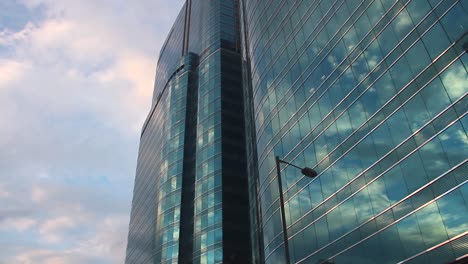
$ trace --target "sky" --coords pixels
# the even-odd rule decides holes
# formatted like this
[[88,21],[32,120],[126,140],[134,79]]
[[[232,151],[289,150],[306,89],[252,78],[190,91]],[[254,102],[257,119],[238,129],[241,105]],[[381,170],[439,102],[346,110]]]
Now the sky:
[[20,263],[25,264],[124,263],[130,210],[141,126],[150,108],[157,58],[160,49],[184,0],[78,0],[0,0],[0,264]]

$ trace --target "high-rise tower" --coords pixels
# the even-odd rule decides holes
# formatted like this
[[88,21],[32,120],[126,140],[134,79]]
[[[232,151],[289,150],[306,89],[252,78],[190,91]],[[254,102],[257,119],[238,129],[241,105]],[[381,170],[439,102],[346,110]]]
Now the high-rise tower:
[[161,51],[158,63],[152,108],[142,131],[131,216],[126,260],[126,264],[163,263],[248,263],[250,258],[247,177],[246,171],[241,64],[239,45],[238,1],[234,0],[188,0],[184,5]]
[[[275,263],[449,263],[468,255],[468,73],[468,2],[464,0],[194,0],[186,2],[160,54],[152,108],[142,133],[131,219],[126,263]],[[304,177],[297,167],[311,167],[319,174],[313,178]],[[296,165],[279,164],[277,157]]]
[[[251,176],[253,218],[252,233],[259,263],[398,263],[448,263],[468,253],[468,140],[467,136],[468,122],[468,53],[468,1],[446,0],[256,0],[242,2],[243,46],[246,74],[251,87],[250,127],[257,153],[258,173]],[[286,238],[284,240],[275,156],[302,167],[309,166],[320,174],[313,179],[302,176],[300,170],[285,164],[281,168],[286,224]]]

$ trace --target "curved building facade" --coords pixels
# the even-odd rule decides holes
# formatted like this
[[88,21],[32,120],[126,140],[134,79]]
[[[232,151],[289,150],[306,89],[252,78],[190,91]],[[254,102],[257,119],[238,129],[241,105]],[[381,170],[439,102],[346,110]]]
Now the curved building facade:
[[[468,53],[468,1],[459,0],[187,0],[176,20],[160,53],[151,110],[142,130],[129,232],[126,263],[180,263],[210,264],[215,263],[261,263],[274,264],[305,263],[454,263],[468,255]],[[319,174],[309,179],[297,168],[310,167]]]
[[238,13],[238,2],[234,0],[187,0],[179,14],[160,53],[157,69],[152,108],[142,131],[133,198],[126,259],[126,264],[163,263],[249,263],[250,258],[247,177],[246,169],[241,64]]
[[[251,147],[256,149],[251,166],[258,166],[258,172],[250,171],[252,237],[255,263],[447,263],[468,254],[468,137],[468,97],[468,54],[468,2],[452,0],[302,0],[294,1],[272,0],[250,0],[242,2],[244,76],[249,87],[244,94],[251,103],[246,109]],[[287,232],[287,240],[283,235],[275,156],[302,167],[307,166],[317,171],[319,175],[312,179],[305,177],[294,167],[282,164],[281,170]]]

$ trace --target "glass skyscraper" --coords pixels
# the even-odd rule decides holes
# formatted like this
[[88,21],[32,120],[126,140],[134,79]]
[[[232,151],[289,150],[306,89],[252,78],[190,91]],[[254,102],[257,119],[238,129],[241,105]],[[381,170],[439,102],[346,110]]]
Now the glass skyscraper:
[[[130,225],[126,263],[401,263],[449,263],[468,255],[468,97],[468,0],[187,0],[180,13],[159,56],[152,108],[142,131]],[[275,156],[301,167],[312,167],[319,175],[312,179],[302,175],[300,170],[286,164],[280,165],[286,222],[283,224]]]
[[275,156],[297,165],[311,167],[320,174],[313,179],[302,176],[299,170],[288,165],[281,166],[290,263],[448,263],[468,253],[468,147],[467,128],[468,57],[466,53],[468,37],[468,1],[444,0],[321,0],[269,0],[249,0],[242,2],[243,50],[252,104],[249,120],[253,123],[258,172],[250,182],[255,198],[250,202],[256,216],[252,230],[258,263],[287,263],[282,229]]
[[185,3],[160,53],[157,70],[152,107],[142,131],[134,191],[126,257],[126,264],[163,263],[250,263],[250,256],[247,179],[246,171],[242,80],[238,12],[238,2],[234,0],[192,0]]

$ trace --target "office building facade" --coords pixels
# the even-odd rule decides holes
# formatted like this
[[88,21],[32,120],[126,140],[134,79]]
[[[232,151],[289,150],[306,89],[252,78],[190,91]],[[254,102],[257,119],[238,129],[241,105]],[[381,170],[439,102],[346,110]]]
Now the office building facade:
[[[468,54],[468,1],[462,0],[188,0],[182,8],[159,56],[152,107],[142,131],[131,216],[126,263],[449,263],[468,254],[468,116]],[[308,179],[296,168],[282,163],[280,169],[284,202],[280,204],[276,156],[300,167],[312,167],[319,175]],[[281,205],[284,209],[285,222],[283,226]]]
[[[247,122],[253,123],[258,172],[250,182],[255,199],[251,201],[252,212],[256,213],[252,230],[253,246],[260,249],[254,259],[258,263],[439,263],[448,263],[468,253],[468,163],[467,113],[468,103],[468,57],[467,53],[468,1],[422,0],[388,0],[272,1],[251,0],[242,2],[243,55],[249,80],[252,106]],[[275,156],[302,167],[307,166],[317,171],[318,177],[311,179],[303,176],[296,168],[282,164],[281,170],[287,231],[287,242],[283,237]]]
[[242,83],[237,0],[192,0],[185,3],[160,53],[157,69],[152,108],[142,130],[129,230],[126,263],[250,263],[250,255],[247,180],[245,168],[245,141],[244,136]]

